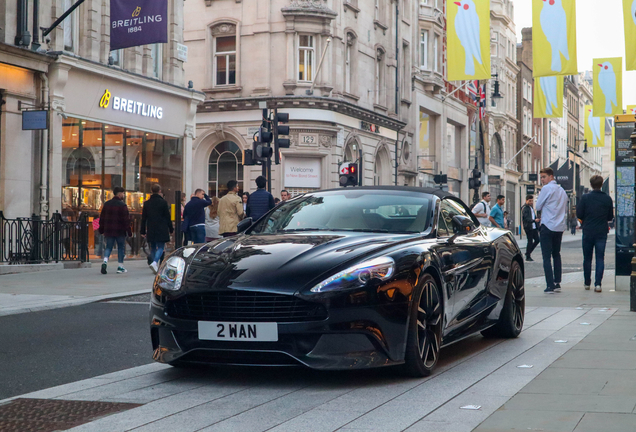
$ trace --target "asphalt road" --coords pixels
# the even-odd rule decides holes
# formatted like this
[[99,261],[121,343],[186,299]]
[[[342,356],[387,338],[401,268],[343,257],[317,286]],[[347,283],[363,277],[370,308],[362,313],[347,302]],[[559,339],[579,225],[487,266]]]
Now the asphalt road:
[[[578,233],[579,240],[563,243],[562,246],[561,255],[562,259],[563,273],[583,272],[583,257],[581,241],[581,237]],[[543,268],[543,264],[540,244],[532,253],[533,262],[525,262],[525,274],[526,278],[530,278],[539,277],[544,275]],[[605,257],[605,269],[615,269],[615,236],[608,236]],[[595,263],[593,260],[592,268],[594,269]]]
[[0,317],[0,400],[6,398],[145,364],[152,362],[148,320],[148,304],[95,303],[86,305]]

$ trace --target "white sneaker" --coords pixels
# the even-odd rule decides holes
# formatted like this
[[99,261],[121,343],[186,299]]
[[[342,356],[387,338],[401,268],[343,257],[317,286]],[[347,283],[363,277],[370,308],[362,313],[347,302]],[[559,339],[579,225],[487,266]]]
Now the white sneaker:
[[598,293],[602,292],[602,289],[600,285],[595,285],[595,287],[594,291]]
[[591,288],[591,286],[589,285],[584,285],[584,289],[586,290],[590,290]]
[[158,271],[158,264],[156,262],[152,262],[149,266],[150,268],[153,272],[155,275]]

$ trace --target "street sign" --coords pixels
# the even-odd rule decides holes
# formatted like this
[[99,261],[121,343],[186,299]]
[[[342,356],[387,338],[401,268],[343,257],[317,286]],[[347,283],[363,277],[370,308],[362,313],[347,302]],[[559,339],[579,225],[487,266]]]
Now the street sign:
[[527,188],[526,191],[528,195],[533,194],[535,194],[536,190],[536,189],[535,185],[527,185],[526,188]]
[[48,127],[48,110],[33,110],[29,111],[22,111],[22,130],[46,130]]

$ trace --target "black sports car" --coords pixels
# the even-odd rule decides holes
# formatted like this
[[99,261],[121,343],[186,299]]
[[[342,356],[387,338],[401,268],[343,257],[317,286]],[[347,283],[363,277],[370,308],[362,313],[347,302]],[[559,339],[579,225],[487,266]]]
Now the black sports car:
[[429,375],[437,363],[440,348],[479,332],[492,337],[517,337],[524,323],[524,273],[522,255],[510,231],[483,227],[461,200],[440,190],[402,187],[361,187],[315,192],[281,204],[253,224],[249,219],[240,223],[238,236],[178,249],[164,261],[155,279],[150,312],[150,326],[155,360],[174,365],[193,363],[259,365],[304,365],[318,369],[352,369],[403,364],[408,373],[418,376]]

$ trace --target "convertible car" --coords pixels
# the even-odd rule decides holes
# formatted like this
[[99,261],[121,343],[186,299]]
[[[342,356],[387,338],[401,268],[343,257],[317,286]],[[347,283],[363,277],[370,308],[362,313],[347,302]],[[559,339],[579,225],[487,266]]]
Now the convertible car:
[[438,361],[440,348],[479,332],[488,337],[517,338],[523,327],[525,302],[523,257],[510,231],[481,226],[464,202],[442,190],[404,187],[359,187],[309,193],[279,205],[257,221],[245,220],[239,224],[239,235],[177,250],[161,265],[154,282],[150,313],[150,326],[154,360],[178,366],[198,363],[244,365],[303,365],[318,369],[348,369],[400,365],[412,376],[429,376]]

